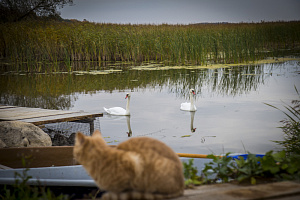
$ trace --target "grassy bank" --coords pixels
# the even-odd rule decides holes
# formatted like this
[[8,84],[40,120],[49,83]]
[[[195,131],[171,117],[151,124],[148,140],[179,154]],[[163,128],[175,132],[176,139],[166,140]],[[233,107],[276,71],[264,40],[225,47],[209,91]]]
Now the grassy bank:
[[300,22],[288,22],[225,24],[170,25],[128,25],[106,24],[98,24],[86,22],[48,22],[29,21],[0,25],[0,56],[8,59],[16,63],[29,63],[30,68],[34,67],[37,70],[46,63],[55,63],[62,62],[66,67],[70,67],[72,61],[131,61],[135,62],[155,60],[167,62],[175,64],[181,64],[204,65],[214,63],[235,63],[252,61],[270,56],[283,49],[295,49],[299,48],[300,40]]

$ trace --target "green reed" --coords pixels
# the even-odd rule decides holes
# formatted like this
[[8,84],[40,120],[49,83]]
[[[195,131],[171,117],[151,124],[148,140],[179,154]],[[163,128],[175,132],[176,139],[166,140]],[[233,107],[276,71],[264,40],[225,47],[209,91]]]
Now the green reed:
[[131,61],[135,62],[148,61],[161,61],[173,64],[183,64],[204,65],[218,63],[231,63],[248,62],[274,55],[274,53],[282,49],[295,49],[299,48],[300,40],[300,22],[241,23],[239,24],[209,24],[187,25],[134,25],[100,24],[85,22],[43,22],[33,21],[31,22],[20,22],[0,25],[0,57],[9,58],[12,62],[30,64],[30,68],[40,69],[39,63],[57,63],[63,61],[69,69],[72,61]]

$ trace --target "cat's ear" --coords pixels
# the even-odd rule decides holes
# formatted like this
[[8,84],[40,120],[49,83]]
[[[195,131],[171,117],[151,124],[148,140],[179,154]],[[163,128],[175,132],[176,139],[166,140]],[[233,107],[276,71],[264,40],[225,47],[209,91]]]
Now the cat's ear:
[[84,143],[85,139],[85,135],[83,133],[79,132],[77,132],[76,137],[76,143],[80,144],[80,145]]
[[102,135],[100,131],[99,130],[95,130],[92,136],[93,137],[102,137]]

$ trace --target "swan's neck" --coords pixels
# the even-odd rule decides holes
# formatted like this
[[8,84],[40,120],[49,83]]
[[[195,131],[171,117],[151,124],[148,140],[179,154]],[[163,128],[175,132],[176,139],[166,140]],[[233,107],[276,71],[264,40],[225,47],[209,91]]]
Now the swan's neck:
[[130,99],[130,95],[127,99],[126,109],[126,113],[129,113],[129,109]]
[[195,110],[194,107],[194,102],[193,93],[190,93],[190,103],[191,101],[190,105],[190,109],[191,111]]

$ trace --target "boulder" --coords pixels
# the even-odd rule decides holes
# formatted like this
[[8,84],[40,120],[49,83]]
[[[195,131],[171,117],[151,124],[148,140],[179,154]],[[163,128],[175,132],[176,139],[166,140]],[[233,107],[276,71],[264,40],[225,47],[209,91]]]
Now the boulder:
[[0,138],[0,148],[2,148],[6,147],[6,145]]
[[[42,130],[36,126],[30,123],[15,121],[3,121],[1,122],[0,123],[0,140],[2,143],[0,142],[0,147],[27,147],[46,146],[52,146],[51,137]],[[3,145],[4,142],[4,146]]]

